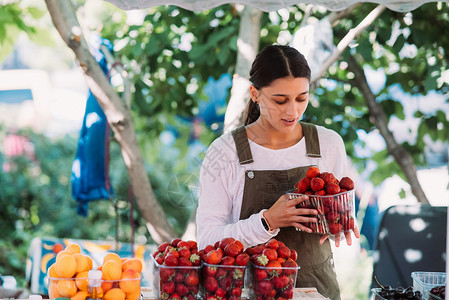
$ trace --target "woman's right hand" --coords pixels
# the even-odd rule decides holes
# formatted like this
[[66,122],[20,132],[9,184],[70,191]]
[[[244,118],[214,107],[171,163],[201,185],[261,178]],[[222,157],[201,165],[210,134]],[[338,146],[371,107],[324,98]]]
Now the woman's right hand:
[[317,218],[310,215],[317,215],[318,213],[317,209],[300,208],[296,208],[296,205],[308,199],[308,196],[303,195],[290,200],[288,195],[284,194],[266,211],[263,213],[264,217],[269,224],[272,229],[277,229],[277,228],[293,226],[300,230],[305,231],[311,233],[312,230],[300,223],[313,222],[317,222]]

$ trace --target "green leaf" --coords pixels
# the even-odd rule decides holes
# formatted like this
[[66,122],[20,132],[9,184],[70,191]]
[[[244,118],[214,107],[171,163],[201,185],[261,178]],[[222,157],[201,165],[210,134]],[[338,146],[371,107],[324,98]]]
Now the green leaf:
[[55,42],[52,36],[49,31],[42,28],[36,27],[34,31],[35,32],[29,32],[28,35],[31,41],[32,41],[38,45],[43,46],[51,47],[55,47]]
[[406,195],[406,193],[404,189],[401,189],[400,193],[399,191],[399,196],[401,199],[405,199]]
[[42,18],[45,14],[45,11],[40,9],[36,7],[30,7],[26,8],[26,10],[34,19],[38,19]]
[[401,34],[397,37],[397,38],[394,44],[393,43],[393,48],[397,54],[398,53],[402,50],[402,49],[406,41],[405,37]]
[[5,26],[6,36],[1,42],[0,53],[0,62],[2,62],[11,54],[14,49],[14,45],[16,40],[17,39],[20,32],[19,28],[18,27],[14,25],[9,24]]

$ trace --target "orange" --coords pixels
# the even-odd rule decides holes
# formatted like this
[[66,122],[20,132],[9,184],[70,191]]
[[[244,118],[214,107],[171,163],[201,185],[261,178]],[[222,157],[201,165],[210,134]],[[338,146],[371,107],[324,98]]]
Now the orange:
[[58,290],[58,281],[60,280],[54,280],[50,279],[50,283],[49,292],[51,299],[60,298],[61,296]]
[[122,274],[121,281],[119,281],[119,285],[122,290],[126,293],[131,293],[137,290],[140,290],[140,274],[136,272],[137,271],[130,269],[126,269]]
[[54,265],[55,271],[59,278],[71,278],[75,275],[76,271],[76,262],[75,258],[71,255],[64,255],[59,258]]
[[142,271],[143,265],[140,259],[136,258],[128,258],[123,262],[122,267],[122,271],[124,271],[127,269],[132,269],[139,273]]
[[76,263],[76,273],[77,273],[90,270],[89,269],[89,265],[85,255],[78,253],[76,253],[72,255],[75,259]]
[[103,299],[104,300],[125,300],[126,295],[125,294],[121,289],[117,288],[113,288],[104,294]]
[[53,266],[56,264],[52,264],[48,269],[48,271],[47,272],[49,277],[52,278],[58,278],[58,276],[55,271],[55,267]]
[[75,295],[71,297],[71,300],[85,300],[87,295],[87,291],[78,291]]
[[68,251],[62,250],[64,251],[60,251],[57,255],[56,258],[56,262],[63,256],[70,255],[72,254]]
[[58,280],[57,287],[59,293],[62,297],[66,297],[69,298],[75,295],[77,291],[77,288],[74,280],[68,279],[64,280]]
[[93,266],[93,262],[91,257],[90,259],[90,257],[86,255],[85,257],[88,263],[89,269],[90,270],[92,270]]
[[118,254],[111,252],[106,254],[103,260],[103,266],[107,261],[112,260],[116,261],[121,267],[122,263],[120,256]]
[[76,275],[76,280],[75,278],[76,285],[78,289],[83,291],[87,291],[88,279],[88,271],[84,271],[82,272],[81,272]]
[[101,287],[103,291],[103,293],[105,293],[111,289],[113,285],[113,282],[111,281],[102,281]]
[[122,272],[121,267],[115,260],[108,260],[103,264],[102,271],[103,278],[106,280],[119,280],[121,277]]
[[140,289],[137,290],[131,293],[126,293],[126,299],[129,300],[135,300],[139,299],[141,293]]
[[80,253],[81,253],[81,249],[79,245],[77,244],[72,243],[72,244],[67,245],[67,248],[66,246],[65,251],[67,251],[71,253],[71,254]]

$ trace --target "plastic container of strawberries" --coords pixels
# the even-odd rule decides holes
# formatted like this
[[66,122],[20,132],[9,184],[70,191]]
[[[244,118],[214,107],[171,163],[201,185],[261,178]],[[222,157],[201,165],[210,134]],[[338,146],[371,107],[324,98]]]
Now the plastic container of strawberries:
[[229,299],[232,295],[241,298],[244,287],[246,270],[246,266],[232,265],[213,265],[202,262],[200,281],[200,299],[207,299],[211,296],[220,299],[225,298]]
[[248,265],[248,275],[245,281],[245,286],[248,291],[247,296],[248,294],[249,299],[263,299],[272,298],[279,299],[277,298],[291,299],[293,298],[297,275],[300,268],[299,266],[295,267],[280,267],[272,268],[259,266],[251,262]]
[[200,272],[201,266],[167,266],[158,264],[152,256],[152,271],[154,296],[158,299],[171,299],[173,294],[177,294],[182,298],[191,299],[195,299],[198,297]]
[[[430,290],[434,287],[441,285],[446,285],[446,272],[411,272],[411,276],[413,280],[413,286],[414,290],[418,290],[422,293],[423,299],[428,299]],[[438,296],[433,295],[434,297]]]
[[[304,223],[304,225],[312,229],[314,233],[327,234],[334,236],[343,232],[353,230],[356,221],[355,216],[355,206],[354,201],[355,189],[354,189],[333,195],[326,195],[322,196],[318,195],[307,195],[309,199],[298,204],[297,208],[312,208],[318,210],[317,221],[316,223]],[[305,195],[305,194],[298,193],[293,190],[291,190],[286,193],[289,197],[289,199],[293,199]]]

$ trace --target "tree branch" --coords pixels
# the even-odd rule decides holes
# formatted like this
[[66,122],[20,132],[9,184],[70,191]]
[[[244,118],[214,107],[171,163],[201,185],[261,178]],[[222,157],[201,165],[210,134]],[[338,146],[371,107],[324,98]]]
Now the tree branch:
[[108,81],[102,70],[89,51],[88,45],[84,38],[72,4],[69,0],[45,0],[54,24],[65,43],[73,50],[80,65],[84,72],[89,87],[103,110],[114,133],[115,138],[121,146],[122,156],[128,171],[139,208],[147,223],[147,227],[154,241],[158,243],[172,239],[175,235],[173,228],[168,222],[165,214],[154,195],[148,176],[145,170],[143,160],[137,140],[130,113],[120,98],[111,86]]
[[363,70],[354,57],[350,57],[348,60],[348,69],[355,74],[355,78],[353,81],[354,85],[357,86],[363,95],[369,110],[370,116],[370,120],[378,129],[385,141],[389,152],[400,166],[405,175],[413,193],[419,202],[426,204],[430,204],[418,180],[416,167],[411,156],[395,139],[392,133],[388,128],[388,119],[381,105],[377,102],[376,97],[371,90],[369,86]]
[[324,73],[328,70],[331,65],[335,63],[351,41],[358,37],[376,18],[380,16],[382,12],[387,8],[383,5],[379,5],[369,13],[359,25],[349,31],[346,35],[339,43],[336,48],[334,52],[323,64],[320,70],[311,80],[311,84],[315,84],[315,82],[321,78]]

